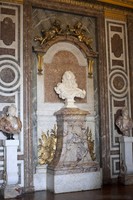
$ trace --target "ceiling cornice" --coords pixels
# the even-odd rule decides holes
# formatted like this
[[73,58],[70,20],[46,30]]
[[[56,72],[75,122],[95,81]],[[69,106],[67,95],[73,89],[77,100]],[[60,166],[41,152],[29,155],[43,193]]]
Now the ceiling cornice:
[[[104,4],[102,5],[106,4],[107,6],[107,4],[111,6],[111,5],[115,6],[119,6],[127,8],[133,9],[133,0],[44,0],[44,1],[53,3],[56,2],[60,3],[63,2],[69,4],[75,3],[75,5],[77,1],[77,5],[80,1],[80,4],[85,5],[92,3],[96,5],[96,4],[101,3],[101,5]],[[24,2],[25,1],[26,3],[26,0],[1,0],[0,1],[1,2],[5,3],[3,2],[16,3],[23,4]],[[28,1],[32,3],[32,0],[30,0]]]
[[0,2],[5,3],[14,3],[23,4],[24,0],[0,0]]
[[125,7],[128,8],[133,9],[133,0],[96,0],[99,2],[105,3],[117,6]]

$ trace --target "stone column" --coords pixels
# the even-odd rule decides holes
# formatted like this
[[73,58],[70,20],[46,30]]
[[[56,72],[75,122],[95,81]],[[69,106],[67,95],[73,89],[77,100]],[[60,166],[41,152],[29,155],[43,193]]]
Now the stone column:
[[5,159],[5,175],[6,179],[4,184],[2,186],[2,194],[4,197],[5,198],[14,198],[21,194],[21,190],[19,185],[18,184],[18,174],[17,157],[17,150],[19,143],[19,141],[17,140],[5,140],[4,143],[4,147],[5,155],[4,153]]
[[120,182],[125,185],[129,185],[133,184],[133,137],[131,137],[123,136],[119,138],[120,146]]
[[81,110],[77,108],[64,108],[55,113],[57,120],[57,147],[54,158],[52,162],[48,167],[47,182],[47,189],[55,193],[71,192],[92,189],[96,189],[101,187],[101,175],[99,165],[97,162],[92,161],[89,151],[88,147],[87,136],[87,132],[86,117],[89,113],[86,111]]

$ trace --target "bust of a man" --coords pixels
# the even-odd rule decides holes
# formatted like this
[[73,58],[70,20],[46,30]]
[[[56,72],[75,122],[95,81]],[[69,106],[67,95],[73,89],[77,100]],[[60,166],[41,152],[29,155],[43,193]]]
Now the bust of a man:
[[0,130],[4,133],[6,134],[8,139],[13,139],[13,134],[16,134],[20,132],[22,127],[22,124],[19,118],[19,117],[16,116],[16,109],[15,105],[11,104],[13,105],[9,106],[7,111],[0,119]]
[[121,132],[123,136],[130,136],[130,132],[129,132],[133,127],[133,122],[131,118],[129,117],[129,113],[127,107],[124,107],[122,110],[122,115],[119,116],[116,120],[116,125],[119,129]]
[[73,107],[71,108],[76,107],[74,103],[75,102],[74,98],[76,97],[80,98],[84,98],[86,94],[85,90],[83,90],[79,89],[77,84],[76,82],[75,75],[70,71],[66,71],[63,76],[62,78],[62,82],[57,84],[58,85],[54,88],[57,94],[59,94],[59,97],[63,99],[65,99],[65,107],[70,107],[68,108]]

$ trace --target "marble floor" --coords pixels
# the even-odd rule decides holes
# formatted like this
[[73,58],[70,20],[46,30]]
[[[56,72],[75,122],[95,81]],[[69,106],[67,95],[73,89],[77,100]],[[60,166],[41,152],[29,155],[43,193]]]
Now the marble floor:
[[[105,186],[101,189],[97,190],[80,192],[69,193],[59,194],[54,194],[49,192],[43,191],[31,193],[23,194],[21,197],[17,198],[16,199],[19,200],[133,200],[133,184],[132,186],[114,185],[112,186],[108,185],[106,186]],[[0,198],[0,200],[2,200],[4,199],[1,195]],[[16,200],[14,199],[12,199],[12,200]]]

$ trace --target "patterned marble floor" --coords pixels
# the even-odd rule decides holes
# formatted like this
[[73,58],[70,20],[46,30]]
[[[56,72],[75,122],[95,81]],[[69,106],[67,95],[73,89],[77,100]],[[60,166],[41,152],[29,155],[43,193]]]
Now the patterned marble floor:
[[[33,193],[29,193],[25,194],[18,198],[15,198],[18,200],[133,200],[133,184],[132,186],[114,185],[113,186],[107,185],[109,186],[104,186],[102,189],[98,190],[89,191],[79,192],[70,193],[60,194],[54,194],[49,192],[43,191]],[[4,200],[5,199],[1,196],[0,195],[0,200]],[[15,199],[11,199],[14,200],[16,200]]]

